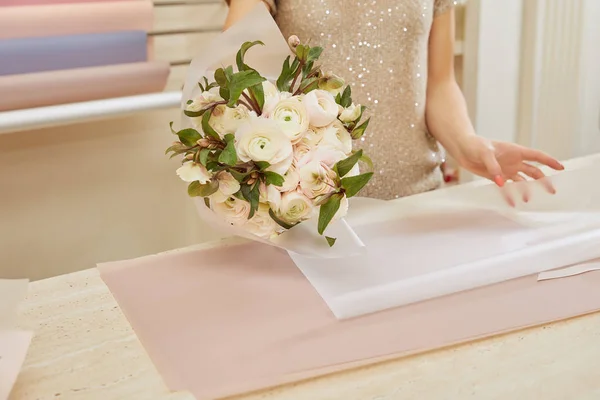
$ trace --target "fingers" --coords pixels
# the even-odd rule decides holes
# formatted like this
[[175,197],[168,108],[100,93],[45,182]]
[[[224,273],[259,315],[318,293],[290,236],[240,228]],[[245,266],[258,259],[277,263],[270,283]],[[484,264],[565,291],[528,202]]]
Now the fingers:
[[[530,190],[528,186],[529,185],[521,184],[523,185],[518,185],[517,190],[521,192],[520,193],[524,202],[528,203],[530,199]],[[526,178],[519,174],[515,174],[511,179],[512,181],[517,182],[527,182]]]
[[557,193],[552,183],[539,168],[529,164],[525,163],[521,163],[520,169],[525,175],[529,176],[534,179],[539,181],[549,193],[553,194]]
[[503,177],[502,169],[496,157],[495,152],[493,146],[490,146],[485,152],[482,157],[482,160],[487,171],[492,178],[493,181],[500,187],[504,186],[505,181]]
[[540,164],[545,165],[555,170],[564,170],[564,166],[557,160],[549,155],[543,152],[534,149],[524,148],[523,151],[523,156],[525,160],[535,162]]

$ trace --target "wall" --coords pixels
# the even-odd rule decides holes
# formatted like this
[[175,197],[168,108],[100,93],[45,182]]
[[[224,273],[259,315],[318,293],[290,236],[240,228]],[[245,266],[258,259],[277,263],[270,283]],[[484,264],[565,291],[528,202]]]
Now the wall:
[[[179,115],[176,109],[138,114],[132,117],[25,132],[0,135],[0,277],[8,278],[25,277],[36,279],[93,267],[98,262],[135,257],[214,239],[219,236],[201,224],[185,191],[186,185],[175,176],[176,162],[169,162],[163,151],[173,140],[167,124]],[[192,28],[220,28],[227,8],[221,3],[167,7],[156,7],[155,31],[164,32]],[[159,59],[177,61],[192,58],[196,49],[215,32],[160,35],[154,37],[155,56]],[[186,66],[173,67],[168,90],[180,89]]]

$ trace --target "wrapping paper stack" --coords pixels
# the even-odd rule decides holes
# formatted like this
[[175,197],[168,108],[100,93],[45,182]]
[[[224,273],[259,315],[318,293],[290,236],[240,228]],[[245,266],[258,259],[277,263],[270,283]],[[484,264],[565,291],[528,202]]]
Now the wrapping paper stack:
[[149,0],[0,0],[0,95],[0,111],[14,110],[158,92],[163,90],[169,73],[169,63],[152,61],[152,42],[146,37],[153,25],[153,3]]

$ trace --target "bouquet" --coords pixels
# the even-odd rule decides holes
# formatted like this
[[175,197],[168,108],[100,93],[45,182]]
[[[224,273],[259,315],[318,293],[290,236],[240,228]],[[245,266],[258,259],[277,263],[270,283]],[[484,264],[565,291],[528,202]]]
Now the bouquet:
[[331,73],[324,74],[318,63],[323,49],[303,44],[294,36],[287,41],[292,54],[285,59],[279,76],[271,81],[246,62],[246,53],[256,46],[264,46],[262,41],[244,42],[237,53],[235,64],[216,69],[212,77],[201,76],[198,95],[186,101],[183,111],[189,127],[176,132],[171,122],[171,131],[179,138],[165,152],[173,157],[182,156],[182,164],[176,174],[188,184],[188,195],[203,199],[205,206],[226,223],[264,239],[272,239],[303,222],[315,218],[318,234],[325,237],[330,247],[337,240],[325,234],[330,222],[344,217],[348,211],[348,199],[358,194],[372,176],[372,172],[360,173],[359,161],[372,168],[369,158],[360,150],[353,150],[353,141],[363,137],[370,119],[362,121],[365,107],[353,103],[350,86],[345,86],[343,79]]

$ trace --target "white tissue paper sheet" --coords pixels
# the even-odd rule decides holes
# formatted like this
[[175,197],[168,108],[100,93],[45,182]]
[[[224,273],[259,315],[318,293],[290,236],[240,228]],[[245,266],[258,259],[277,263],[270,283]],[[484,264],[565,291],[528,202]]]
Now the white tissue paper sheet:
[[[592,163],[557,174],[550,179],[557,191],[555,195],[548,194],[541,182],[511,183],[501,190],[492,184],[458,186],[387,202],[360,199],[361,206],[350,205],[354,211],[347,221],[367,247],[364,254],[337,258],[321,259],[290,252],[290,256],[323,298],[337,318],[344,319],[425,300],[529,275],[575,265],[600,258],[600,185],[594,184],[600,174],[600,156]],[[527,204],[521,202],[513,209],[503,200],[503,192],[519,196],[526,191],[531,199]]]

